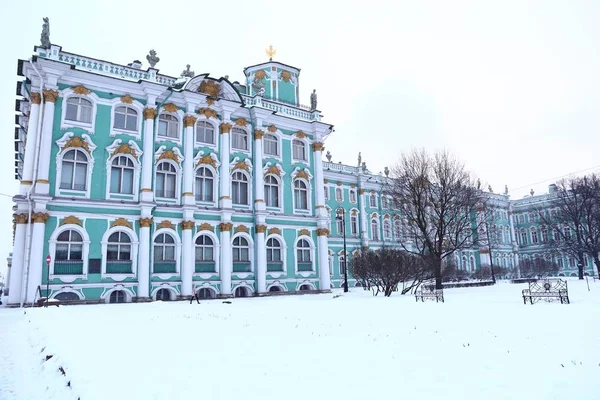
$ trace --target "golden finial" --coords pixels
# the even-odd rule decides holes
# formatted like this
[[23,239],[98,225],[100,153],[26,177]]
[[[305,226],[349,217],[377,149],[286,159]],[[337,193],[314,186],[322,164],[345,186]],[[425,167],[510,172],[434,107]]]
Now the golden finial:
[[272,45],[270,45],[268,49],[265,50],[266,54],[269,56],[269,60],[272,61],[272,57],[276,54],[276,50],[274,49]]

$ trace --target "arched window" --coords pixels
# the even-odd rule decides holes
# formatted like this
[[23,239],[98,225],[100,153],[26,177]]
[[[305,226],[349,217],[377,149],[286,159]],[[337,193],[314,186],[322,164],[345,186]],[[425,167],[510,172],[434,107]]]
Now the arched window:
[[233,204],[244,205],[248,205],[248,188],[249,188],[247,176],[242,172],[238,171],[233,173],[232,178],[232,200]]
[[129,235],[122,231],[111,233],[108,239],[107,250],[107,262],[116,262],[121,261],[130,263],[131,259],[131,239]]
[[114,121],[113,128],[130,131],[137,131],[137,124],[138,112],[134,109],[130,107],[124,106],[120,106],[115,109]]
[[277,156],[279,155],[278,148],[278,137],[272,134],[265,134],[263,138],[263,150],[266,156],[267,155]]
[[76,301],[80,300],[80,298],[76,293],[72,292],[60,292],[55,296],[53,297],[57,300],[62,301]]
[[309,242],[305,239],[300,239],[297,244],[296,254],[297,254],[298,271],[312,271],[311,251],[311,247]]
[[293,141],[293,158],[297,160],[307,161],[306,152],[306,148],[305,143],[299,140],[295,139]]
[[215,263],[214,244],[212,238],[207,235],[201,235],[196,238],[195,244],[195,272],[215,272]]
[[463,270],[468,270],[468,265],[467,258],[464,254],[462,257],[462,265],[461,265]]
[[567,225],[565,225],[564,228],[564,235],[567,240],[571,238],[571,228]]
[[525,229],[521,229],[520,233],[521,237],[521,245],[527,245],[528,242],[527,237],[527,233]]
[[241,286],[236,288],[234,293],[234,297],[249,297],[250,295],[248,288]]
[[154,273],[172,273],[176,272],[175,248],[176,248],[174,237],[166,233],[161,233],[154,239]]
[[475,259],[472,255],[470,258],[470,267],[471,271],[475,271]]
[[376,219],[372,219],[371,224],[371,232],[372,240],[376,241],[379,240],[379,231],[378,222]]
[[[344,228],[345,217],[344,219],[340,218],[336,218],[336,226],[338,235],[343,235],[343,234],[345,227]],[[339,212],[338,215],[341,215],[341,212]]]
[[269,288],[269,292],[280,292],[283,290],[278,286],[272,286]]
[[82,150],[76,149],[71,149],[64,153],[62,160],[61,178],[60,189],[66,189],[84,191],[86,190],[88,162],[88,157]]
[[543,226],[541,229],[541,237],[542,243],[548,243],[548,231],[547,227]]
[[158,129],[158,136],[170,138],[179,138],[179,129],[178,125],[179,125],[178,119],[174,116],[167,114],[162,114],[159,116]]
[[215,131],[213,125],[205,121],[198,121],[196,124],[196,142],[200,143],[211,144],[215,144]]
[[324,186],[324,199],[325,201],[329,201],[330,197],[330,191],[328,186]]
[[127,296],[125,292],[121,290],[116,290],[112,292],[111,293],[109,299],[109,303],[125,303],[127,298]]
[[303,210],[308,210],[308,191],[307,186],[305,182],[301,180],[294,180],[294,200],[295,200],[294,204],[296,209]]
[[231,142],[232,148],[237,149],[244,150],[248,150],[248,136],[246,131],[240,128],[231,128]]
[[342,188],[339,188],[339,187],[335,189],[335,193],[336,201],[338,202],[342,202],[343,200],[343,193]]
[[340,277],[343,277],[345,273],[346,269],[345,257],[342,255],[340,255],[339,258],[339,271]]
[[300,286],[299,291],[309,291],[313,290],[313,289],[310,285],[304,284]]
[[538,236],[537,229],[535,227],[531,227],[531,230],[532,244],[537,244],[538,242]]
[[264,189],[264,196],[267,207],[280,207],[279,196],[279,183],[276,177],[272,175],[265,176]]
[[169,289],[161,288],[163,289],[159,289],[156,294],[156,300],[159,301],[170,301],[171,299],[171,292]]
[[80,122],[87,123],[91,123],[93,109],[92,104],[89,100],[84,99],[80,97],[70,97],[67,101],[65,119],[67,120]]
[[216,293],[212,289],[206,288],[202,288],[198,290],[197,295],[199,299],[212,299],[216,297]]
[[156,168],[156,185],[155,189],[156,197],[163,198],[175,198],[176,184],[177,174],[175,166],[170,163],[166,161],[163,161],[158,164]]
[[358,235],[358,216],[356,215],[351,215],[350,220],[351,231],[351,235],[356,236]]
[[333,276],[333,256],[330,254],[329,253],[328,260],[329,268],[329,272],[330,276]]
[[384,238],[389,239],[393,238],[392,237],[392,233],[391,224],[390,220],[386,218],[383,223],[384,231]]
[[250,248],[248,240],[241,236],[237,236],[239,237],[234,238],[232,252],[233,250],[233,272],[251,272],[250,261]]
[[377,198],[375,193],[372,193],[370,197],[370,207],[375,208],[377,207]]
[[356,203],[356,190],[354,189],[350,189],[349,194],[349,198],[351,203]]
[[119,156],[112,161],[111,170],[110,193],[128,194],[133,194],[134,165],[132,160],[125,156]]
[[510,243],[512,239],[511,240],[511,236],[510,227],[509,226],[505,226],[505,230],[506,242],[509,243]]
[[401,221],[398,219],[397,218],[394,222],[394,233],[396,240],[400,240],[401,236],[402,236],[402,228]]
[[267,272],[279,271],[283,271],[282,252],[282,248],[281,244],[279,240],[275,238],[269,238],[266,245],[267,257]]
[[196,190],[195,197],[196,201],[214,202],[213,193],[214,177],[212,171],[206,167],[201,167],[196,170],[196,176],[195,180],[196,184]]
[[75,230],[65,230],[59,234],[57,238],[54,259],[54,274],[59,275],[77,275],[83,273],[83,239],[80,233]]

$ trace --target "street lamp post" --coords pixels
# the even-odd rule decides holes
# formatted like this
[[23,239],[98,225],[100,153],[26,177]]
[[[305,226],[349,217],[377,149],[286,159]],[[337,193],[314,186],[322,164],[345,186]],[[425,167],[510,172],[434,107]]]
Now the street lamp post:
[[345,214],[345,210],[343,207],[339,207],[336,211],[336,220],[340,220],[342,223],[343,245],[344,257],[344,292],[348,292],[348,283],[347,266],[346,235]]

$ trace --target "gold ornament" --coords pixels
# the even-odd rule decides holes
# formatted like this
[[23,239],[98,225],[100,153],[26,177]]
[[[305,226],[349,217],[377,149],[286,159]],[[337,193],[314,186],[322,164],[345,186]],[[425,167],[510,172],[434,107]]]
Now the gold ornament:
[[185,128],[189,127],[193,127],[197,119],[195,116],[191,115],[188,115],[184,117],[184,126]]
[[13,222],[17,224],[26,224],[28,220],[28,214],[21,213],[23,214],[14,214],[13,217]]
[[211,225],[205,222],[198,226],[198,231],[202,231],[204,230],[214,232],[214,227]]
[[237,169],[241,169],[246,171],[249,172],[249,167],[244,161],[240,161],[235,165],[233,169],[235,170]]
[[58,91],[48,89],[43,91],[44,97],[44,102],[46,102],[55,103],[59,96],[59,95]]
[[302,139],[306,138],[307,136],[304,132],[300,131],[297,131],[295,134],[297,138]]
[[68,216],[62,220],[60,224],[60,226],[68,224],[72,224],[76,225],[83,226],[83,225],[82,221],[78,218],[74,216]]
[[172,222],[168,220],[163,220],[158,224],[157,229],[167,228],[168,229],[175,229],[175,228]]
[[158,161],[162,160],[163,159],[167,159],[172,160],[178,164],[179,164],[179,159],[177,155],[174,151],[170,149],[163,152],[159,157]]
[[179,109],[175,104],[171,103],[167,103],[162,106],[162,108],[166,111],[170,113],[176,113]]
[[244,225],[240,225],[235,228],[234,233],[242,232],[244,233],[248,233],[249,231],[249,229]]
[[310,236],[310,231],[306,229],[303,229],[298,232],[298,236]]
[[274,125],[270,125],[268,128],[268,131],[272,133],[273,133],[277,131],[277,129]]
[[247,120],[244,118],[239,118],[234,121],[235,125],[238,126],[246,127],[248,124]]
[[222,123],[220,126],[220,132],[221,134],[225,133],[229,133],[231,131],[232,125],[228,123]]
[[281,176],[281,174],[279,168],[275,165],[273,165],[268,168],[266,172],[267,174],[271,174],[279,176]]
[[227,231],[231,231],[233,224],[229,222],[227,223],[220,223],[219,226],[221,232]]
[[337,182],[336,186],[337,185],[338,186],[342,186],[343,185],[342,182]]
[[220,88],[219,84],[214,81],[210,80],[204,80],[200,85],[199,89],[198,90],[199,92],[204,93],[210,96],[211,97],[217,98]]
[[288,71],[282,71],[281,73],[281,77],[283,81],[288,82],[291,80],[291,73]]
[[117,218],[111,225],[111,227],[120,226],[122,226],[127,227],[131,229],[132,227],[131,223],[126,219],[124,218]]
[[325,228],[319,228],[321,229],[317,229],[317,236],[328,236],[329,234],[329,230]]
[[137,161],[139,161],[136,152],[134,148],[133,148],[128,144],[121,144],[114,150],[111,156],[111,157],[116,155],[117,154],[125,154],[125,155],[129,154],[133,156],[136,160]]
[[75,136],[71,138],[63,145],[62,149],[63,151],[68,148],[84,148],[90,154],[90,150],[88,145],[82,138]]
[[254,131],[254,139],[257,140],[262,139],[264,137],[265,133],[264,131],[257,129],[255,130]]
[[38,104],[38,106],[41,102],[41,97],[40,93],[34,92],[33,91],[30,95],[30,100],[32,103],[33,104]]
[[356,216],[358,215],[358,211],[356,210],[351,210],[351,216]]
[[266,72],[263,70],[257,70],[255,73],[255,81],[259,81],[265,78],[266,76]]
[[147,218],[141,218],[139,219],[139,223],[140,227],[149,227],[151,226],[153,222],[153,218],[151,217]]
[[256,225],[255,229],[256,233],[265,233],[267,228],[267,226],[265,225]]
[[144,116],[144,119],[153,119],[156,117],[157,113],[157,112],[156,108],[152,108],[146,107],[143,112]]
[[281,235],[281,232],[279,228],[274,227],[274,228],[269,229],[268,233],[269,235],[274,234]]
[[49,218],[50,217],[48,213],[44,213],[40,212],[39,213],[35,213],[32,215],[32,219],[34,223],[46,223],[46,222]]
[[195,224],[193,220],[192,222],[191,220],[189,221],[183,221],[181,224],[183,230],[191,229],[193,228]]
[[214,168],[216,169],[216,163],[214,159],[209,155],[205,155],[198,160],[197,166],[201,165],[202,164],[206,164],[210,165]]
[[214,104],[215,103],[215,99],[211,98],[207,98],[207,100],[206,101],[209,106]]
[[199,108],[198,112],[200,115],[204,115],[207,118],[212,118],[210,117],[217,118],[218,118],[217,112],[215,110],[208,108]]
[[72,89],[75,94],[82,95],[86,95],[90,93],[90,90],[85,87],[82,85],[78,85],[74,87],[72,87]]
[[301,178],[308,180],[309,180],[309,177],[306,171],[307,170],[302,170],[298,172],[296,176],[296,179]]
[[322,151],[324,150],[324,146],[323,143],[317,142],[316,142],[312,144],[313,151],[318,152],[318,151]]
[[132,96],[128,94],[125,95],[121,97],[121,102],[127,104],[132,104],[134,100]]

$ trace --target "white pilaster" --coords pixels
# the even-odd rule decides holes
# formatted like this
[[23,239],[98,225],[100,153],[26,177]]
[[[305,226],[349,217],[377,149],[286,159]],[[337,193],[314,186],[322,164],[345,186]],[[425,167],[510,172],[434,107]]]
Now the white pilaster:
[[152,188],[152,172],[154,160],[153,156],[154,154],[154,119],[157,114],[157,111],[155,107],[151,106],[149,101],[148,106],[144,111],[144,130],[143,143],[142,168],[142,177],[141,200],[145,202],[152,202],[154,198]]
[[27,214],[20,214],[15,217],[16,224],[15,229],[14,246],[12,255],[11,276],[9,284],[9,289],[8,304],[16,304],[20,303],[21,299],[23,271],[24,258],[27,223]]
[[35,159],[35,150],[37,139],[37,133],[40,111],[41,108],[40,103],[41,98],[39,93],[32,92],[30,97],[31,99],[31,107],[29,117],[23,167],[23,174],[20,189],[20,194],[25,194],[32,184]]
[[316,216],[326,216],[324,193],[325,184],[324,183],[324,178],[322,160],[322,156],[323,144],[318,142],[314,142],[312,146],[313,152],[314,153],[315,177],[316,185],[315,183],[316,197]]
[[221,296],[231,296],[232,257],[231,232],[233,225],[231,222],[224,222],[220,224],[221,236],[221,264],[220,268],[221,288]]
[[144,217],[139,220],[140,227],[139,234],[139,244],[138,269],[137,273],[138,283],[137,297],[143,299],[147,299],[150,295],[149,291],[150,281],[150,227],[152,223],[152,217]]
[[38,162],[38,171],[36,183],[36,193],[41,194],[49,194],[49,180],[50,158],[53,141],[52,138],[53,125],[54,121],[55,103],[58,98],[58,92],[53,90],[44,90],[44,108],[42,129]]
[[221,142],[220,147],[221,154],[220,179],[220,190],[221,194],[220,199],[220,208],[232,208],[232,202],[230,189],[231,187],[231,175],[229,170],[230,166],[230,133],[232,126],[230,123],[225,122],[220,125],[220,138]]
[[266,206],[264,198],[264,184],[263,161],[263,144],[262,139],[264,135],[264,131],[257,129],[254,132],[254,170],[253,170],[255,182],[254,181],[255,197],[255,210],[260,211],[266,211]]
[[[183,184],[183,205],[194,205],[195,203],[193,186],[194,182],[194,167],[193,163],[194,155],[194,133],[196,120],[197,118],[192,115],[187,115],[184,119],[184,125],[185,129],[184,136],[184,155],[185,157],[183,163],[184,175]],[[191,103],[188,107],[188,112],[193,112],[195,106]]]
[[194,225],[194,221],[184,221],[182,225],[183,229],[183,243],[182,266],[181,270],[182,290],[181,292],[182,296],[193,296],[193,278],[194,264],[192,236],[192,229]]
[[46,266],[43,253],[44,245],[45,224],[49,216],[47,213],[40,212],[32,215],[33,225],[33,231],[31,239],[31,255],[29,261],[28,282],[25,302],[30,303],[34,301],[37,295],[37,289],[42,283],[42,268]]
[[255,229],[256,233],[255,238],[255,251],[257,256],[256,275],[256,279],[257,293],[261,294],[266,292],[266,284],[267,262],[266,255],[265,234],[267,226],[263,224],[257,224]]
[[361,231],[361,243],[363,247],[368,245],[369,241],[369,237],[368,232],[369,232],[370,224],[368,220],[368,216],[366,212],[366,204],[365,206],[367,200],[366,196],[366,192],[364,189],[360,189],[359,192],[360,211],[361,225],[360,229]]

